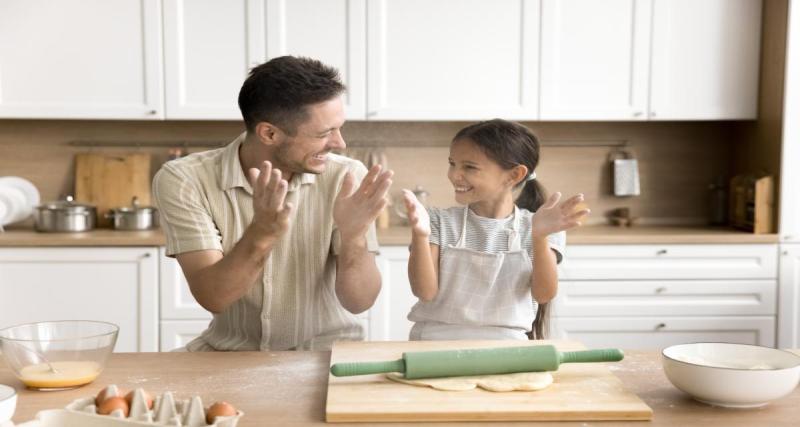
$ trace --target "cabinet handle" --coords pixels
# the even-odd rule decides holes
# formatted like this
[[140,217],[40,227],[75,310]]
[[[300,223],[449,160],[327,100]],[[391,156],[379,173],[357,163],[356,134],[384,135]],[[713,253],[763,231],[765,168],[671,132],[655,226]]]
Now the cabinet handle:
[[661,249],[656,252],[656,255],[666,255],[668,253],[667,249]]
[[141,255],[141,259],[148,258],[152,255],[149,253],[145,253]]
[[633,117],[641,117],[643,114],[643,112],[639,111],[637,111],[633,113]]
[[661,330],[665,328],[666,326],[666,324],[664,323],[659,323],[659,324],[655,326],[655,330]]
[[655,293],[658,294],[660,294],[666,291],[668,289],[665,287],[659,287],[655,289]]
[[655,111],[651,111],[650,113],[650,117],[656,117],[656,113]]
[[146,113],[149,115],[155,115],[157,114],[157,110],[150,110]]
[[789,251],[788,250],[784,250],[782,253],[782,255],[787,256],[789,255]]

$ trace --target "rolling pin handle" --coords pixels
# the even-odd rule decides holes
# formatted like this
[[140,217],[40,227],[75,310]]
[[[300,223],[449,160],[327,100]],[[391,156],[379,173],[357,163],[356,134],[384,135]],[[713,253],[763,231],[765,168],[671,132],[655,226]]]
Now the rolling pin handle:
[[331,374],[338,377],[345,376],[363,375],[381,373],[398,372],[405,373],[406,369],[404,359],[399,359],[394,361],[370,362],[336,363],[330,369]]
[[622,360],[624,357],[624,353],[618,349],[597,349],[595,350],[564,352],[560,355],[560,363],[581,363],[604,362],[613,362]]

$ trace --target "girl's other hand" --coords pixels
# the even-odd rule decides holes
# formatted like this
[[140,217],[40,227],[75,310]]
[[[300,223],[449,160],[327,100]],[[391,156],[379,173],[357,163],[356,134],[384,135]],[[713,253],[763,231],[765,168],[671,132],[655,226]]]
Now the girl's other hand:
[[403,199],[406,210],[409,223],[412,228],[412,234],[422,237],[426,237],[431,234],[430,219],[427,211],[423,205],[421,204],[412,191],[403,188]]
[[582,217],[590,213],[590,209],[576,209],[584,200],[583,194],[576,195],[559,204],[558,203],[561,197],[561,192],[556,192],[549,197],[546,201],[536,212],[533,217],[532,224],[532,236],[535,238],[546,237],[547,235],[573,228],[581,225],[580,221]]

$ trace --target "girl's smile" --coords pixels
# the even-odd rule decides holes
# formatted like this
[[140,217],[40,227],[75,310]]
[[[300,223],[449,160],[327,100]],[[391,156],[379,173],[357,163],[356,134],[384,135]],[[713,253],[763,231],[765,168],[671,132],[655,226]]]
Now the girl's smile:
[[451,145],[449,163],[448,177],[454,188],[456,201],[461,204],[470,206],[475,213],[481,216],[493,218],[506,218],[513,209],[513,198],[511,190],[516,181],[512,170],[505,170],[493,160],[488,157],[476,144],[468,140],[456,140]]

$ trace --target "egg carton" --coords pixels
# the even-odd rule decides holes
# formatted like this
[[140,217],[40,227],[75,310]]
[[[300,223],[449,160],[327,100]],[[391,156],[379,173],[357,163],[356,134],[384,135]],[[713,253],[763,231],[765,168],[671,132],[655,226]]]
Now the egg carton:
[[[51,410],[38,413],[35,422],[20,424],[19,427],[81,426],[114,427],[155,426],[193,427],[236,427],[239,419],[244,413],[237,410],[236,416],[219,416],[215,418],[213,424],[206,424],[206,412],[199,396],[180,400],[175,399],[172,393],[168,392],[154,398],[153,409],[147,407],[145,394],[143,389],[139,388],[134,390],[130,405],[129,413],[126,418],[122,409],[113,410],[109,415],[99,415],[95,403],[95,397],[80,398],[67,405],[65,410]],[[106,396],[116,396],[120,395],[118,388],[114,384],[105,388]]]

